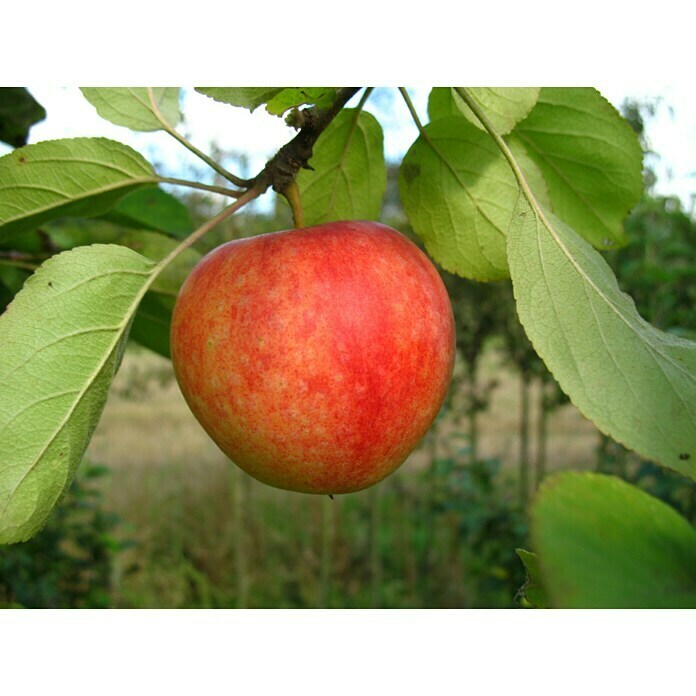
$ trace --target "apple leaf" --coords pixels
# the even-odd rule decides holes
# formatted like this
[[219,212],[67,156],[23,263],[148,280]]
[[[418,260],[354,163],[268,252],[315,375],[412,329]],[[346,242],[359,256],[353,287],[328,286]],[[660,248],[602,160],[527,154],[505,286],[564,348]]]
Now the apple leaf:
[[76,138],[43,142],[20,148],[0,158],[0,242],[26,230],[32,230],[44,222],[64,216],[97,216],[109,211],[126,193],[156,183],[158,179],[151,165],[138,153],[126,145],[103,138]]
[[464,116],[455,102],[454,92],[451,87],[437,87],[430,90],[427,107],[429,120],[433,121],[453,116]]
[[140,303],[130,331],[129,338],[142,346],[151,350],[167,358],[171,358],[170,341],[170,330],[172,314],[175,300],[171,297],[154,292],[147,292]]
[[0,92],[0,140],[14,147],[19,147],[26,144],[29,131],[32,125],[46,118],[46,113],[44,109],[31,95],[24,87],[1,87]]
[[0,365],[0,543],[12,543],[26,540],[38,532],[65,491],[84,452],[102,411],[111,382],[119,366],[131,319],[156,270],[156,263],[129,249],[116,245],[93,245],[61,253],[49,259],[30,277],[0,319],[0,339],[3,349]]
[[[88,102],[94,106],[100,116],[106,120],[117,125],[126,127],[132,130],[148,132],[161,130],[163,126],[153,108],[149,93],[149,87],[122,87],[94,88],[81,88],[82,94]],[[179,107],[179,95],[180,89],[176,87],[152,87],[152,92],[157,108],[167,123],[171,126],[175,126],[181,119],[181,113]]]
[[15,294],[4,282],[0,275],[0,314],[4,311],[7,306],[12,300]]
[[[484,111],[499,134],[504,135],[512,131],[516,125],[528,115],[537,101],[541,88],[523,87],[469,87],[469,91]],[[429,95],[428,111],[431,121],[448,116],[460,114],[481,130],[485,130],[480,122],[459,95],[450,88],[434,88]]]
[[541,584],[541,579],[538,562],[536,554],[520,548],[515,551],[525,567],[526,573],[526,580],[524,584],[520,589],[516,598],[517,602],[524,601],[532,608],[537,608],[541,609],[550,607],[546,593]]
[[271,100],[286,89],[282,87],[196,87],[195,91],[211,98],[216,101],[247,109],[252,112],[257,108]]
[[128,194],[118,202],[114,208],[101,217],[105,220],[127,227],[146,229],[163,232],[177,238],[185,237],[193,231],[193,224],[187,207],[176,197],[157,187],[139,189]]
[[0,264],[0,315],[3,312],[14,297],[20,290],[26,280],[31,274],[27,269],[6,264]]
[[[201,258],[201,253],[191,247],[179,253],[158,275],[151,285],[150,291],[159,293],[175,299],[181,286],[193,268]],[[160,233],[143,230],[131,230],[118,235],[117,242],[154,261],[160,261],[179,245],[178,241]]]
[[[169,358],[169,329],[174,302],[182,284],[202,255],[196,249],[190,248],[178,254],[158,275],[143,298],[136,313],[130,333],[130,339]],[[147,230],[124,230],[100,220],[69,220],[48,227],[47,231],[54,243],[65,249],[96,243],[105,244],[117,243],[133,250],[154,261],[161,260],[178,245],[177,241],[163,234]]]
[[559,219],[521,196],[508,235],[508,256],[518,315],[535,349],[574,404],[605,433],[641,455],[696,479],[696,343],[658,330],[640,317],[632,299],[620,290],[612,270],[596,250]]
[[293,88],[285,88],[268,101],[266,108],[267,112],[273,115],[280,116],[290,109],[309,104],[322,108],[330,107],[336,97],[336,88],[332,87],[297,87]]
[[[130,339],[169,358],[169,329],[174,302],[181,286],[193,267],[201,258],[201,253],[191,247],[178,254],[158,275],[140,303],[131,328]],[[117,243],[134,250],[152,260],[157,261],[162,259],[178,245],[177,241],[163,234],[147,230],[124,230],[100,220],[69,220],[46,228],[52,240],[64,249],[95,243]]]
[[306,221],[310,225],[339,220],[358,219],[373,220],[379,217],[382,200],[386,187],[386,170],[383,145],[383,134],[379,122],[369,113],[355,109],[343,109],[321,134],[314,147],[314,153],[309,162],[315,171],[301,170],[297,178],[302,198]]
[[[415,231],[423,241],[429,254],[447,271],[476,280],[497,280],[509,277],[506,254],[506,234],[518,196],[518,185],[509,166],[490,137],[460,116],[440,119],[429,123],[404,157],[399,176],[399,189],[404,208]],[[513,141],[512,145],[521,161],[521,165],[540,199],[546,200],[545,184],[535,165]]]
[[20,291],[25,281],[32,273],[25,268],[2,264],[0,267],[0,280],[6,287],[12,291],[13,295]]
[[514,131],[541,170],[547,182],[553,211],[563,220],[597,248],[611,248],[626,242],[622,222],[631,208],[638,202],[643,191],[642,168],[642,151],[636,135],[627,122],[597,90],[590,88],[543,88],[535,106],[527,118],[517,125]]
[[591,473],[565,472],[548,479],[541,487],[532,507],[531,516],[531,540],[538,556],[541,577],[553,606],[563,608],[696,608],[696,530],[670,506],[616,477]]

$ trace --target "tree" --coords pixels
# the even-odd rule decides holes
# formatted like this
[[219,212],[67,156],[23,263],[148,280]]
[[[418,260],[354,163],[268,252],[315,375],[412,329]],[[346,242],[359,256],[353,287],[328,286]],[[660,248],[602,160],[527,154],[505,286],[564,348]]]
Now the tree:
[[[41,262],[0,319],[4,351],[0,372],[0,542],[24,541],[38,532],[67,488],[98,420],[128,336],[167,355],[166,332],[176,291],[200,253],[195,246],[208,232],[270,189],[288,200],[297,227],[343,218],[378,218],[386,181],[381,126],[364,108],[371,88],[270,88],[197,88],[200,93],[238,108],[265,108],[297,128],[297,134],[252,178],[237,177],[178,133],[179,90],[175,88],[93,88],[82,92],[104,118],[135,130],[164,130],[209,165],[227,182],[220,186],[162,176],[132,148],[103,138],[78,138],[23,146],[0,159],[0,241],[12,249],[46,237],[63,252],[44,247],[33,259]],[[450,273],[479,282],[511,280],[517,313],[533,348],[577,407],[598,427],[639,454],[695,479],[696,475],[696,344],[644,322],[599,252],[626,244],[622,219],[638,203],[642,190],[642,151],[632,128],[596,90],[584,88],[458,88],[434,88],[429,100],[429,122],[423,125],[405,89],[400,92],[420,132],[400,166],[399,189],[406,215],[431,257]],[[683,519],[666,513],[654,500],[599,474],[571,475],[549,478],[532,510],[532,543],[539,556],[540,581],[555,606],[671,603],[696,607],[696,589],[671,592],[695,569],[696,533]],[[599,516],[610,510],[626,512],[617,533],[646,560],[637,572],[650,577],[649,591],[629,594],[624,601],[610,586],[624,569],[612,543],[593,537],[608,585],[593,595],[567,580],[575,577],[592,524],[578,510],[591,509]],[[166,182],[226,196],[234,202],[192,232],[160,221],[167,217],[157,211],[174,205],[157,186]],[[67,217],[102,221],[59,234],[54,221]],[[360,92],[355,109],[345,105]]]

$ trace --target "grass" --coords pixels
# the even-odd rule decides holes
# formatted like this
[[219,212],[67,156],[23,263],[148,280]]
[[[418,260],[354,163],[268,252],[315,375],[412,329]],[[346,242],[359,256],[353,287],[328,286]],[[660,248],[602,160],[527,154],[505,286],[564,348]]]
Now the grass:
[[[446,418],[438,423],[437,437],[428,436],[401,469],[380,485],[376,501],[367,490],[325,502],[323,498],[277,490],[258,483],[228,462],[194,419],[179,392],[169,362],[137,347],[128,351],[86,457],[109,467],[112,473],[102,484],[106,508],[122,518],[121,533],[137,543],[117,556],[112,582],[112,605],[126,607],[349,607],[510,606],[519,574],[503,547],[492,552],[506,559],[501,567],[493,557],[482,564],[471,553],[472,544],[482,544],[479,555],[489,554],[505,531],[492,531],[490,540],[471,536],[466,508],[451,510],[433,503],[433,486],[450,485],[430,476],[434,456],[443,457],[443,442],[452,444],[456,429]],[[485,355],[482,379],[495,376],[499,383],[489,409],[480,416],[480,458],[500,461],[500,501],[516,499],[507,481],[515,481],[519,441],[518,422],[519,391],[516,376],[500,367],[495,352]],[[597,431],[570,405],[550,416],[549,469],[586,468],[593,462]],[[473,500],[491,519],[490,502]]]

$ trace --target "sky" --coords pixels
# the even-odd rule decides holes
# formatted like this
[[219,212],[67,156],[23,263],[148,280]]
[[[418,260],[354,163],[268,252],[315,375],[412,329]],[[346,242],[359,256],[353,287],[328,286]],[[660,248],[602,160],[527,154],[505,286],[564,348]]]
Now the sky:
[[[615,82],[608,85],[594,85],[618,108],[626,97],[658,101],[656,115],[645,124],[649,146],[658,156],[650,156],[647,163],[658,172],[657,194],[679,196],[687,210],[693,211],[696,198],[696,95],[687,82],[666,84],[658,90],[623,89]],[[136,133],[103,120],[82,96],[78,88],[41,85],[29,85],[28,89],[46,109],[48,117],[31,129],[29,143],[58,138],[85,136],[103,136],[129,144],[154,163],[160,174],[179,177],[197,176],[209,183],[213,176],[202,163],[165,132]],[[199,148],[208,151],[212,143],[217,143],[223,150],[247,154],[249,159],[247,171],[240,171],[238,161],[228,162],[230,169],[244,177],[256,174],[271,155],[294,135],[295,131],[284,124],[283,119],[267,114],[261,107],[253,113],[216,102],[190,89],[183,89],[182,108],[185,120],[178,127]],[[417,136],[417,131],[402,99],[393,88],[377,88],[365,107],[378,118],[384,130],[385,154],[388,160],[399,161]],[[422,119],[426,121],[428,88],[421,87],[408,90]],[[0,144],[0,155],[10,149]]]

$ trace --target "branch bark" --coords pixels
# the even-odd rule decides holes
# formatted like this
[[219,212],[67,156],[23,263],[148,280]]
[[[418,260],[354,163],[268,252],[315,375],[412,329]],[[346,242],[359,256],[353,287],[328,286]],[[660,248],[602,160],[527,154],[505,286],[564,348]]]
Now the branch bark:
[[266,188],[270,187],[278,193],[283,194],[296,177],[301,168],[310,168],[308,162],[313,153],[313,147],[321,134],[350,99],[359,91],[360,87],[346,87],[338,89],[336,98],[329,109],[320,109],[313,107],[297,113],[296,122],[301,125],[299,132],[294,138],[283,146],[256,177],[249,182],[249,187],[260,188]]

